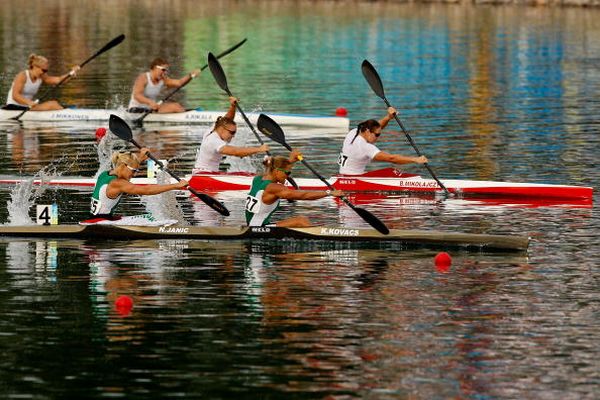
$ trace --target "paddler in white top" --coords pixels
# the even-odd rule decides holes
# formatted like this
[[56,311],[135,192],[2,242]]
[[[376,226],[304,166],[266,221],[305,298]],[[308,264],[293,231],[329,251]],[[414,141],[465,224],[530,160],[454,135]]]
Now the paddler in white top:
[[173,88],[177,88],[185,84],[200,74],[200,69],[196,69],[180,79],[172,79],[168,77],[169,64],[164,58],[155,58],[150,65],[150,70],[139,75],[136,79],[134,84],[130,101],[128,107],[128,112],[137,113],[143,113],[151,110],[160,113],[171,113],[186,112],[185,108],[180,104],[176,102],[167,102],[159,104],[158,98],[164,86]]
[[392,154],[382,151],[375,145],[382,131],[397,112],[393,107],[389,107],[387,115],[378,121],[373,119],[364,121],[358,124],[358,127],[350,131],[347,135],[344,141],[342,150],[338,158],[339,170],[339,174],[350,175],[359,175],[365,173],[365,168],[372,160],[397,164],[406,164],[413,163],[422,164],[427,162],[426,156],[414,157]]
[[251,155],[259,153],[267,153],[269,150],[269,146],[265,144],[255,147],[247,147],[233,146],[229,144],[234,137],[237,131],[237,125],[234,120],[236,110],[237,98],[233,97],[229,97],[230,106],[225,116],[218,117],[213,129],[205,133],[202,140],[200,148],[198,149],[194,168],[199,172],[218,172],[221,159],[224,155],[234,156],[242,158]]
[[63,79],[69,77],[73,77],[80,68],[78,65],[74,66],[69,73],[61,76],[54,76],[48,75],[49,66],[49,62],[45,57],[35,54],[31,54],[28,59],[28,69],[20,72],[16,76],[13,81],[7,97],[6,104],[2,109],[13,110],[31,110],[36,111],[59,110],[64,108],[55,100],[51,100],[40,103],[35,97],[42,83],[49,85],[56,85]]
[[97,180],[92,196],[90,213],[96,218],[115,219],[114,212],[121,199],[122,194],[141,195],[156,195],[171,190],[183,189],[188,186],[188,181],[182,180],[173,184],[163,184],[137,185],[130,182],[130,179],[139,171],[140,163],[147,159],[148,148],[142,148],[137,156],[135,153],[123,152],[114,152],[111,159],[113,167],[110,171],[106,171],[100,174]]

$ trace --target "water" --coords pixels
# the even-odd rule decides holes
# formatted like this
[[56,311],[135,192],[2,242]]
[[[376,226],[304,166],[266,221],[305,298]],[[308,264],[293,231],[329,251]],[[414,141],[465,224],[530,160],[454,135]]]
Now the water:
[[[596,398],[600,387],[597,237],[600,227],[596,192],[593,206],[538,206],[391,196],[352,197],[354,201],[382,218],[390,227],[530,235],[533,240],[527,255],[453,253],[451,271],[435,270],[432,250],[399,251],[198,241],[0,240],[0,398],[8,398],[326,398]],[[247,36],[249,42],[222,61],[230,87],[246,111],[330,114],[339,106],[347,107],[353,124],[367,118],[384,116],[385,104],[371,92],[359,69],[363,58],[373,63],[383,79],[386,94],[439,177],[561,183],[599,187],[598,142],[600,33],[599,10],[440,5],[400,5],[365,2],[213,2],[171,1],[79,2],[54,0],[29,4],[24,14],[22,2],[11,0],[0,3],[0,59],[3,66],[0,93],[5,93],[31,51],[49,56],[52,73],[65,71],[69,63],[80,62],[121,32],[128,38],[119,46],[85,66],[77,78],[56,92],[63,103],[89,107],[118,107],[126,104],[133,79],[156,56],[168,57],[174,77],[204,65],[207,51],[219,52]],[[49,165],[65,175],[93,176],[99,168],[94,124],[78,123],[55,125],[1,123],[0,128],[0,173],[4,176],[31,176]],[[134,131],[135,137],[183,176],[190,171],[204,127],[153,127]],[[319,130],[310,138],[286,131],[290,144],[302,148],[308,160],[326,176],[334,171],[341,135]],[[233,213],[227,220],[186,196],[177,196],[179,210],[190,224],[242,225],[244,194],[215,194]],[[280,216],[307,215],[317,224],[365,225],[353,212],[329,199],[284,205]],[[35,202],[59,205],[61,223],[73,223],[87,216],[88,190],[46,190]],[[226,110],[227,101],[207,70],[177,98],[187,106]],[[414,154],[393,122],[380,139],[382,150]],[[113,303],[123,294],[134,300],[132,313],[123,318]],[[121,206],[124,213],[134,215],[148,211],[138,199],[130,198]],[[254,143],[250,130],[240,128],[236,140]],[[1,186],[0,205],[10,200],[10,187]],[[0,207],[0,222],[8,221],[7,207]],[[241,166],[261,166],[256,158]],[[298,166],[295,176],[310,176]],[[427,173],[412,165],[406,171]],[[275,154],[286,154],[273,143]]]

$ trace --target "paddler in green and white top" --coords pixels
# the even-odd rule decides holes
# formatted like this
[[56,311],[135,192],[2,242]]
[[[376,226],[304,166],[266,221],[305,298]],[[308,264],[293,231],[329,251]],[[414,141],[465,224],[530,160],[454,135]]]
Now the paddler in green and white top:
[[283,185],[290,173],[294,163],[302,157],[300,152],[293,150],[289,158],[281,157],[267,157],[263,163],[266,169],[264,175],[255,177],[246,200],[245,213],[248,226],[306,227],[311,226],[309,219],[302,215],[271,223],[271,216],[277,209],[281,199],[296,200],[315,200],[330,196],[338,197],[343,196],[343,192],[339,190],[332,191],[328,190],[314,191],[299,190]]
[[98,176],[91,202],[91,213],[94,218],[115,219],[114,212],[120,201],[123,194],[140,195],[154,195],[173,190],[182,189],[188,186],[188,182],[184,180],[171,184],[137,185],[130,182],[130,180],[139,170],[140,164],[147,159],[148,148],[142,148],[138,154],[127,152],[114,152],[111,159],[113,168],[109,171],[105,171]]

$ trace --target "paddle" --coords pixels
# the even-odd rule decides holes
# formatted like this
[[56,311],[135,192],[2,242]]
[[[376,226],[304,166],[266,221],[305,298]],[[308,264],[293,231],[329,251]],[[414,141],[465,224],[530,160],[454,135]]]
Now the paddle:
[[[88,63],[98,56],[116,46],[122,42],[125,38],[125,34],[121,34],[113,39],[104,46],[99,50],[79,65],[80,69],[84,67]],[[37,101],[38,103],[52,91],[56,90],[62,83],[72,76],[70,72],[69,74],[60,80],[57,84],[50,88],[46,90],[44,94],[39,97]],[[25,109],[20,114],[12,118],[18,121],[22,115],[26,113],[30,109]]]
[[[127,123],[119,117],[111,113],[109,120],[109,127],[112,132],[121,139],[131,143],[138,148],[141,148],[140,144],[133,139],[131,129]],[[230,214],[226,207],[221,202],[206,194],[197,192],[196,190],[188,186],[187,189],[206,204],[224,216],[229,216]],[[162,170],[166,172],[176,180],[181,181],[181,178],[180,178],[167,168],[157,159],[150,153],[148,151],[147,156],[155,162]]]
[[[247,37],[245,39],[216,56],[217,59],[225,56],[232,52],[244,44],[247,40]],[[175,89],[162,100],[157,103],[160,105],[169,99],[175,94],[189,83],[193,79],[187,80],[187,82]],[[146,116],[153,112],[153,110],[148,110],[150,111],[145,112],[142,116],[133,121],[136,124],[141,124]],[[205,70],[209,65],[207,64],[201,68],[201,71]]]
[[[390,103],[385,96],[383,85],[378,73],[370,62],[365,59],[362,64],[362,73],[370,86],[377,96],[384,100],[384,101],[388,107],[392,107]],[[397,114],[394,116],[396,121],[402,130],[408,140],[416,152],[418,156],[422,155],[412,138],[404,127]],[[433,171],[427,163],[422,164],[426,167],[432,177],[444,191],[446,195],[450,195],[449,191],[441,181],[437,177]]]
[[[227,93],[231,97],[235,97],[228,88],[227,79],[223,69],[218,60],[213,54],[209,52],[208,57],[208,63],[211,72],[215,80],[221,89]],[[235,105],[242,116],[244,120],[251,130],[257,139],[262,146],[264,142],[242,109],[238,101]],[[290,177],[288,177],[287,180],[295,189],[299,188],[296,182]],[[269,156],[271,156],[270,152],[265,153]]]
[[[282,145],[287,149],[291,151],[292,149],[285,140],[285,134],[279,125],[273,120],[265,114],[260,114],[257,123],[258,129],[264,134],[276,142]],[[357,207],[349,201],[345,196],[339,197],[364,220],[372,226],[376,230],[383,234],[388,234],[389,230],[383,222],[367,210]],[[303,159],[301,157],[300,161],[318,178],[327,185],[330,189],[335,190],[333,186],[315,170]]]

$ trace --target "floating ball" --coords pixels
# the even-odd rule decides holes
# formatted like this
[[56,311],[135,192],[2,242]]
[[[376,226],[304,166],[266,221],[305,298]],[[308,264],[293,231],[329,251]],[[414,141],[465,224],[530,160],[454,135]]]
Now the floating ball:
[[336,110],[336,116],[342,117],[346,117],[348,114],[347,109],[343,107],[338,107]]
[[437,269],[442,272],[447,272],[452,262],[451,256],[447,253],[445,252],[441,252],[436,255],[434,259],[434,263]]
[[102,127],[101,127],[97,129],[95,133],[96,140],[99,141],[106,135],[106,128]]
[[124,316],[128,315],[131,311],[133,307],[133,301],[131,297],[126,295],[120,295],[115,301],[115,307],[117,311],[119,314]]

